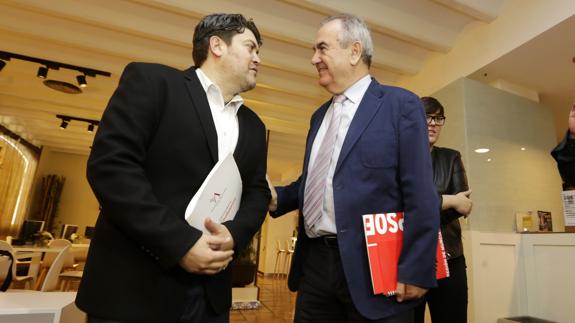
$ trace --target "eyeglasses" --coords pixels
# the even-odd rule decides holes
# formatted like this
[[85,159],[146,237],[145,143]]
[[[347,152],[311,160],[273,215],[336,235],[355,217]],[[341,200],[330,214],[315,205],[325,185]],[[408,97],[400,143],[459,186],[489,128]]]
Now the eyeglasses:
[[446,117],[441,115],[436,115],[434,116],[430,115],[426,115],[426,120],[428,125],[431,124],[432,120],[435,121],[435,124],[441,126],[445,124]]

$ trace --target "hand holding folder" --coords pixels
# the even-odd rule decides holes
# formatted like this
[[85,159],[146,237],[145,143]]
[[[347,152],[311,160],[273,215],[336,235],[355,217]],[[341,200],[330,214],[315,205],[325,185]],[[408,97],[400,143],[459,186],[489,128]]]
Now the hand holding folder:
[[[383,294],[387,296],[391,296],[395,295],[398,288],[397,273],[398,263],[403,241],[403,226],[404,216],[403,212],[393,212],[389,213],[366,214],[362,216],[373,289],[373,294]],[[436,251],[436,278],[441,279],[449,276],[449,272],[442,238],[440,230],[438,233],[438,243]],[[405,295],[399,295],[398,300]]]

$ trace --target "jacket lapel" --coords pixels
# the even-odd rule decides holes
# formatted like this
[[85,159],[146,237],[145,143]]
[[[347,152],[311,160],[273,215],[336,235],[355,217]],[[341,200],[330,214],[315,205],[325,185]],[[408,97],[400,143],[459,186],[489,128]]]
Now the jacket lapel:
[[363,132],[367,127],[381,106],[383,102],[382,98],[384,93],[381,89],[380,85],[374,78],[372,81],[365,94],[357,110],[346,135],[337,163],[334,174],[337,173],[342,163],[345,159]]
[[249,141],[248,134],[250,133],[244,129],[247,125],[246,126],[246,121],[245,115],[242,110],[246,108],[242,105],[238,110],[236,116],[237,114],[238,126],[238,138],[237,142],[236,147],[233,154],[236,161],[238,161],[244,151],[246,145]]
[[187,80],[186,85],[189,92],[193,107],[196,111],[207,139],[211,156],[214,161],[214,163],[218,161],[218,149],[217,134],[210,108],[205,91],[204,91],[195,71],[193,67],[183,72]]

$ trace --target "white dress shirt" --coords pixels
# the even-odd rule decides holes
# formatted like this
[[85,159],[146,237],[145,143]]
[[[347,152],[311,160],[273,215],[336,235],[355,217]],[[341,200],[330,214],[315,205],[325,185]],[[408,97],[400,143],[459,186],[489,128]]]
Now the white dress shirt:
[[243,99],[240,95],[236,95],[226,104],[220,89],[216,84],[212,82],[200,68],[197,68],[196,73],[206,94],[217,133],[218,151],[218,160],[223,159],[229,153],[233,153],[236,147],[239,135],[239,127],[237,117],[237,111],[243,103]]
[[[336,234],[335,214],[334,207],[333,187],[332,185],[334,172],[347,132],[361,101],[371,82],[371,75],[366,75],[343,92],[347,99],[343,102],[341,120],[327,176],[326,187],[324,198],[322,205],[322,215],[314,227],[313,232],[306,230],[306,234],[311,238],[326,235]],[[314,162],[330,121],[333,115],[333,105],[331,105],[326,112],[311,149],[310,158],[308,169],[312,169]],[[306,178],[306,185],[308,184]]]

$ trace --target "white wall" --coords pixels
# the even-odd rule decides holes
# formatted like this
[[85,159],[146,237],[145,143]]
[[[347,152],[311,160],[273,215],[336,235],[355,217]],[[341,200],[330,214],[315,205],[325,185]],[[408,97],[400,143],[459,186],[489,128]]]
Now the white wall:
[[[514,231],[515,212],[533,210],[552,211],[554,231],[563,231],[563,221],[561,201],[561,180],[550,152],[555,145],[554,135],[555,129],[551,112],[540,104],[529,100],[469,79],[461,79],[447,86],[434,94],[445,107],[447,120],[437,145],[457,149],[462,153],[474,202],[472,215],[463,223],[465,228],[483,231],[494,231],[507,232]],[[480,146],[485,146],[492,150],[486,154],[478,154],[473,151]],[[521,147],[527,148],[522,152]]]
[[470,322],[480,323],[495,322],[498,318],[527,315],[557,322],[575,322],[575,311],[572,306],[575,304],[573,270],[575,263],[575,234],[554,233],[548,234],[486,233],[472,230],[468,235],[473,249],[473,257],[468,262],[474,269],[474,273],[468,277],[475,283],[476,289],[470,294],[474,299],[474,314],[469,317]]
[[[36,177],[36,186],[41,184],[39,184],[42,177],[50,174],[62,175],[66,178],[57,212],[57,220],[64,224],[74,224],[79,225],[79,233],[83,234],[86,226],[94,226],[99,212],[99,205],[86,179],[86,165],[88,156],[84,155],[72,154],[53,150],[49,147],[45,147],[42,153]],[[61,227],[55,227],[57,235],[60,233]]]
[[[525,288],[524,267],[520,266],[525,256],[517,246],[520,236],[514,233],[515,212],[530,210],[548,210],[552,212],[554,231],[563,231],[563,223],[560,193],[561,181],[554,161],[549,154],[554,145],[554,125],[550,111],[540,104],[472,80],[460,79],[450,84],[433,94],[445,107],[447,120],[437,145],[456,149],[461,152],[471,188],[474,204],[472,213],[468,219],[462,220],[463,239],[468,268],[470,322],[493,322],[498,317],[527,313],[526,295],[520,295]],[[487,235],[491,234],[493,238],[488,244],[482,245],[472,241],[473,233]],[[491,149],[490,153],[481,155],[473,151],[479,145],[485,145]]]

